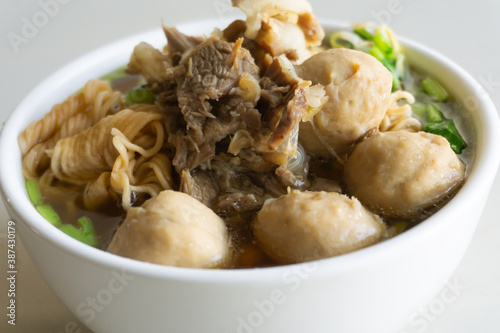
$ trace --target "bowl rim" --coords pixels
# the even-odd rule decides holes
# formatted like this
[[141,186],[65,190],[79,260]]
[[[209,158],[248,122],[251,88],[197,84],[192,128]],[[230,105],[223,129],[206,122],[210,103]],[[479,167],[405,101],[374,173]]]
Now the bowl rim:
[[[125,270],[129,273],[153,278],[211,283],[252,283],[274,279],[289,271],[305,265],[317,265],[317,273],[327,274],[359,268],[365,265],[372,265],[384,260],[392,252],[394,247],[410,247],[422,242],[427,234],[450,224],[445,217],[460,209],[462,203],[484,186],[485,177],[489,176],[493,179],[500,161],[500,152],[496,152],[493,143],[500,141],[500,122],[494,105],[489,96],[475,79],[457,64],[443,55],[414,41],[398,36],[399,41],[407,49],[427,56],[440,66],[451,72],[458,77],[463,85],[477,97],[477,113],[474,126],[477,146],[471,172],[462,188],[451,201],[433,215],[408,231],[380,243],[347,254],[306,263],[261,268],[225,269],[204,269],[163,266],[122,257],[88,246],[62,233],[40,216],[31,204],[24,189],[24,184],[20,184],[12,174],[19,176],[20,170],[15,170],[14,165],[19,167],[20,163],[3,163],[0,167],[0,189],[5,202],[20,220],[14,222],[22,223],[34,232],[44,241],[75,257],[99,266],[115,270]],[[116,50],[131,49],[141,40],[147,40],[162,33],[161,28],[143,32],[115,41],[77,58],[61,68],[37,85],[21,102],[11,114],[2,129],[0,140],[0,150],[6,161],[21,155],[14,151],[19,148],[11,143],[27,125],[22,119],[25,111],[33,112],[32,103],[42,98],[41,93],[51,87],[49,91],[54,91],[72,78],[81,77],[84,69],[116,60]],[[190,21],[177,25],[178,29],[186,33],[191,29],[208,28],[207,33],[214,27],[225,27],[235,18]],[[350,27],[346,22],[321,18],[320,22],[327,32]]]

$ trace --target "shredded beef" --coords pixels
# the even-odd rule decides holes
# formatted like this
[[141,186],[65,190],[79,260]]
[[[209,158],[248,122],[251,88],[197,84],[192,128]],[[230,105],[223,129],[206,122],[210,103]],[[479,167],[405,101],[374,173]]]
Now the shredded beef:
[[215,199],[219,194],[220,190],[216,180],[211,173],[203,172],[191,172],[186,169],[181,172],[181,181],[179,191],[186,193],[203,203],[207,206],[211,207]]
[[308,109],[307,98],[309,82],[301,80],[296,74],[292,64],[283,55],[274,59],[267,57],[267,66],[262,70],[256,65],[253,56],[244,45],[248,45],[258,54],[260,47],[254,41],[243,38],[245,23],[237,21],[223,33],[235,42],[220,40],[215,37],[204,38],[187,36],[172,28],[163,27],[169,43],[165,53],[156,57],[169,64],[160,81],[156,80],[151,88],[157,96],[157,104],[163,111],[167,120],[166,131],[166,147],[170,149],[172,161],[180,180],[179,190],[191,195],[227,219],[236,220],[243,215],[252,214],[261,207],[266,199],[284,194],[289,186],[297,188],[302,181],[301,175],[296,175],[286,167],[287,160],[295,153],[297,145],[296,137],[298,125]]
[[253,180],[250,175],[254,173],[251,170],[240,164],[240,158],[231,156],[227,154],[221,154],[209,162],[203,164],[195,170],[191,171],[186,169],[182,171],[181,177],[181,181],[179,190],[192,196],[208,206],[218,214],[225,217],[230,218],[243,213],[250,213],[259,209],[263,204],[266,199],[270,197],[262,187],[255,185]]
[[[248,51],[241,46],[242,39],[232,44],[212,37],[192,49],[186,50],[179,65],[170,70],[176,89],[175,94],[185,125],[185,130],[182,137],[178,138],[176,145],[176,156],[173,163],[178,172],[186,168],[194,169],[202,162],[214,156],[217,142],[243,128],[252,127],[257,131],[260,126],[260,115],[256,109],[254,101],[249,101],[238,94],[237,86],[243,74],[252,76],[258,81],[258,69]],[[166,96],[173,96],[170,90]],[[168,97],[161,100],[168,103]]]
[[168,42],[168,54],[171,55],[176,54],[181,55],[185,52],[197,46],[202,43],[206,39],[204,37],[200,37],[188,36],[180,32],[174,27],[167,27],[163,26],[163,29]]

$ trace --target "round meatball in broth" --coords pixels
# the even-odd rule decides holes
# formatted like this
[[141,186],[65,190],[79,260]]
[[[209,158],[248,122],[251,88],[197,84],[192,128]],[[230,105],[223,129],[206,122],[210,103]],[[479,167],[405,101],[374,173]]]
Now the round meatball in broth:
[[330,192],[307,192],[294,191],[275,199],[268,199],[252,224],[254,233],[266,253],[277,261],[284,264],[304,262],[339,255],[363,248],[378,242],[384,237],[386,229],[384,223],[375,215],[371,213],[362,206],[359,201],[338,193]]
[[440,201],[458,187],[462,183],[465,173],[465,167],[451,148],[447,140],[440,136],[424,132],[412,133],[404,131],[397,131],[378,134],[368,138],[357,146],[345,165],[344,180],[350,194],[354,195],[366,206],[374,212],[388,216],[409,218],[413,217],[423,209]]
[[127,213],[126,219],[116,232],[109,246],[108,251],[118,255],[142,261],[172,266],[200,268],[211,268],[225,266],[229,259],[229,242],[226,228],[223,220],[207,207],[197,200],[184,193],[167,190],[148,200],[140,207],[131,208]]
[[311,57],[296,68],[297,74],[302,78],[324,86],[328,100],[321,110],[316,114],[311,122],[304,122],[300,124],[300,132],[299,137],[304,148],[309,152],[321,156],[332,157],[331,148],[339,155],[348,151],[350,146],[371,129],[376,128],[380,125],[389,106],[392,86],[392,75],[377,59],[363,52],[349,49],[331,49],[319,53]]

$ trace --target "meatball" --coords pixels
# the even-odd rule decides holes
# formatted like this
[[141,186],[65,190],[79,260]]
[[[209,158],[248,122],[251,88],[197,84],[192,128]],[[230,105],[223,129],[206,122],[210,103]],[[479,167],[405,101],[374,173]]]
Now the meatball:
[[227,230],[223,221],[210,209],[197,200],[184,193],[167,190],[148,200],[140,207],[134,207],[130,209],[124,222],[117,230],[108,248],[109,252],[122,256],[138,260],[165,265],[200,268],[211,268],[225,266],[230,258],[230,250]]
[[344,180],[349,193],[355,196],[366,206],[373,211],[387,216],[409,218],[416,216],[421,210],[440,201],[454,190],[462,183],[465,173],[465,167],[451,148],[447,140],[440,136],[423,132],[413,133],[402,131],[397,131],[378,134],[368,138],[357,146],[345,165]]
[[376,216],[363,207],[357,199],[333,192],[307,192],[294,191],[275,199],[268,199],[252,224],[255,235],[264,251],[271,257],[282,264],[295,263],[330,257],[346,253],[363,248],[378,242],[384,237],[386,230],[384,223]]
[[296,67],[297,74],[303,79],[312,81],[313,84],[320,84],[324,86],[328,100],[321,110],[316,114],[311,122],[304,122],[300,124],[300,132],[299,137],[303,146],[308,152],[325,157],[331,157],[331,153],[327,147],[334,150],[339,155],[346,153],[351,145],[371,129],[379,127],[391,102],[392,75],[380,62],[370,55],[360,51],[345,49],[331,49],[318,53]]

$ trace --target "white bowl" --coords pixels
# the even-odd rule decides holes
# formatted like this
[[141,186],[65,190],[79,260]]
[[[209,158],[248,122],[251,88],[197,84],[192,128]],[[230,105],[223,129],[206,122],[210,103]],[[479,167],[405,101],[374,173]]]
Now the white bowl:
[[[16,143],[17,136],[32,121],[41,118],[51,107],[82,87],[88,79],[98,77],[126,63],[135,45],[144,40],[160,48],[165,42],[163,32],[159,29],[122,40],[84,56],[61,69],[42,83],[27,96],[10,117],[3,130],[0,143],[2,162],[0,169],[1,190],[9,212],[30,255],[47,282],[63,302],[83,323],[96,332],[202,332],[206,333],[299,332],[384,332],[395,332],[415,318],[416,311],[438,293],[461,260],[478,222],[500,160],[500,151],[493,146],[500,141],[500,126],[495,108],[479,84],[452,61],[421,45],[402,39],[411,63],[439,78],[451,92],[467,105],[475,137],[473,147],[475,154],[469,176],[462,189],[445,207],[413,229],[387,241],[353,253],[309,263],[269,268],[233,270],[203,270],[160,266],[119,257],[87,246],[65,235],[42,218],[32,206],[26,194],[22,172],[20,151]],[[228,22],[210,20],[180,25],[179,30],[192,35],[208,34],[214,26],[224,27]],[[323,20],[326,30],[335,30],[346,25]]]

